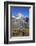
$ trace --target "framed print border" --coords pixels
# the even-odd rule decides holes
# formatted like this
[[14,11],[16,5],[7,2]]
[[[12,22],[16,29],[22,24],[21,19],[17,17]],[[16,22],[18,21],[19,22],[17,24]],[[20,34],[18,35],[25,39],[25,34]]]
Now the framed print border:
[[[35,42],[35,3],[33,2],[15,2],[8,1],[4,2],[4,44],[8,44],[17,43],[31,43]],[[9,38],[8,31],[9,33],[8,28],[8,5],[10,4],[19,4],[24,5],[22,4],[27,5],[33,5],[33,40],[23,41],[9,41]]]

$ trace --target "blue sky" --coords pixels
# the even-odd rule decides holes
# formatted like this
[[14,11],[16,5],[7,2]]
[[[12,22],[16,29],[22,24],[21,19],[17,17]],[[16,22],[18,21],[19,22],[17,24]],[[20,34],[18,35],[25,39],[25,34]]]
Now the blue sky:
[[27,7],[22,8],[24,7],[19,8],[21,7],[11,7],[11,15],[14,15],[15,16],[19,13],[23,14],[25,16],[29,16],[29,8]]

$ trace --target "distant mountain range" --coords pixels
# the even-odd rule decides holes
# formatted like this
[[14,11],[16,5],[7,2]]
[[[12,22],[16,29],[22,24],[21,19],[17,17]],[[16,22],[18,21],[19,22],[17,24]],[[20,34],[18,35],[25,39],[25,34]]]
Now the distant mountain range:
[[12,27],[20,29],[22,29],[26,26],[27,28],[29,25],[29,17],[27,16],[25,16],[20,13],[19,12],[16,16],[12,16]]
[[22,19],[26,21],[24,22],[28,22],[29,21],[29,17],[27,16],[25,16],[20,13],[19,12],[16,16],[12,16],[12,19],[17,19],[15,20]]

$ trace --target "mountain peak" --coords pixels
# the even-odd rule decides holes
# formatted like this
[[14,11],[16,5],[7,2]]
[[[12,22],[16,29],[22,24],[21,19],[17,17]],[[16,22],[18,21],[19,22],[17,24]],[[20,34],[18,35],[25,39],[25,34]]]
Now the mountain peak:
[[18,17],[25,16],[21,13],[19,13],[15,16],[20,16]]
[[16,15],[16,19],[21,19],[19,18],[23,17],[25,16],[21,13],[19,13]]

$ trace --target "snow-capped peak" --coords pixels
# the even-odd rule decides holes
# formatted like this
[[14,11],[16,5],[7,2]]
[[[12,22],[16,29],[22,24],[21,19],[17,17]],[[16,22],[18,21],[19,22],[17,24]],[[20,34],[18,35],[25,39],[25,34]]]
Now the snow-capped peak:
[[16,19],[21,19],[19,18],[24,17],[24,15],[20,13],[19,12],[16,16]]

